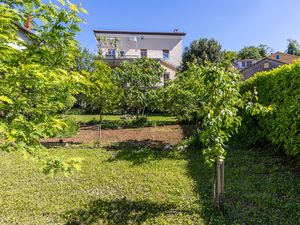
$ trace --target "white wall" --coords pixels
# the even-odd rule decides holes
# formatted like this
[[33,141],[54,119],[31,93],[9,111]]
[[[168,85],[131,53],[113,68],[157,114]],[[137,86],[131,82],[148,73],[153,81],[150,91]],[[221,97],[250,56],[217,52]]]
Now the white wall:
[[[119,51],[125,51],[125,57],[132,58],[136,58],[141,56],[141,49],[147,49],[147,54],[149,58],[154,58],[163,59],[163,50],[169,50],[169,58],[168,62],[177,67],[181,65],[182,59],[182,42],[183,36],[167,35],[140,35],[118,34],[96,34],[99,36],[110,38],[114,38],[116,37],[120,39],[119,46]],[[102,50],[104,57],[109,48],[114,48],[111,46],[102,46]],[[136,37],[137,41],[136,43],[130,42],[129,39],[131,37]]]

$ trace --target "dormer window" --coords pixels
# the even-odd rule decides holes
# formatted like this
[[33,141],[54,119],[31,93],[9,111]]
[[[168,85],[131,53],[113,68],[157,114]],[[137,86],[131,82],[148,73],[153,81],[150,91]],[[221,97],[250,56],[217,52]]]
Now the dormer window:
[[163,50],[163,59],[165,60],[169,60],[169,50]]
[[280,60],[280,55],[278,53],[275,57],[276,60]]

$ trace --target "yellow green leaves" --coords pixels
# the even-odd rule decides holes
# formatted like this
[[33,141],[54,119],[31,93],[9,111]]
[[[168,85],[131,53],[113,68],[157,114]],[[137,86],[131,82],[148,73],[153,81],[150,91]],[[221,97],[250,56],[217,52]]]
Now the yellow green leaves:
[[9,98],[5,96],[0,96],[0,102],[3,102],[11,104],[14,102]]
[[66,4],[64,0],[58,0],[64,7]]

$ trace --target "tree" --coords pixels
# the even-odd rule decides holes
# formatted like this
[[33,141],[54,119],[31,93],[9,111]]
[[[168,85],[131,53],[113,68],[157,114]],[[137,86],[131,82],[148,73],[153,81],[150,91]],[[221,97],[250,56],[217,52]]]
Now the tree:
[[226,144],[233,133],[237,132],[241,124],[242,119],[240,115],[240,111],[245,109],[250,114],[267,113],[271,108],[264,107],[257,103],[257,92],[248,92],[244,94],[240,94],[240,75],[222,66],[213,64],[208,64],[204,66],[199,66],[191,63],[187,70],[178,76],[169,86],[169,98],[172,100],[167,100],[171,111],[175,112],[189,119],[195,117],[197,118],[196,135],[201,144],[203,154],[205,158],[205,162],[210,166],[215,166],[214,181],[214,201],[217,208],[222,211],[224,199],[224,162],[226,154]]
[[[51,156],[47,150],[40,145],[40,138],[48,137],[66,125],[57,118],[58,113],[72,106],[74,99],[72,96],[75,92],[76,81],[81,78],[78,74],[71,72],[74,61],[74,52],[77,47],[75,36],[79,30],[79,24],[82,20],[78,17],[79,11],[86,12],[83,8],[68,1],[67,3],[61,0],[59,5],[52,3],[46,4],[38,0],[28,1],[30,0],[18,1],[4,1],[0,6],[0,73],[1,77],[0,82],[0,109],[2,116],[0,127],[0,133],[2,142],[0,148],[6,151],[14,151],[18,150],[36,157],[45,163],[44,172],[49,172],[54,173],[60,171],[69,172],[79,164],[77,159],[62,160]],[[27,43],[18,40],[15,22],[22,24],[29,16],[38,21],[32,29],[37,35],[28,35],[31,41]],[[11,43],[26,47],[21,51],[16,50]]]
[[262,58],[267,57],[272,50],[267,46],[262,44],[257,47],[253,46],[245,47],[238,52],[238,59],[257,59],[257,60]]
[[286,40],[288,41],[287,52],[289,54],[296,55],[300,56],[300,46],[298,42],[297,41],[297,40],[290,39]]
[[153,105],[153,101],[157,93],[157,89],[165,70],[161,67],[160,63],[153,59],[144,57],[130,62],[125,61],[120,68],[116,68],[116,75],[119,82],[124,88],[124,95],[122,100],[124,107],[128,109],[129,111],[134,112],[137,117],[137,119],[140,114],[144,115],[145,109]]
[[93,72],[94,68],[94,66],[93,65],[96,58],[96,55],[92,53],[89,49],[85,48],[81,49],[80,46],[75,57],[76,66],[76,70],[79,71]]
[[190,45],[190,46],[185,48],[183,55],[183,63],[182,65],[184,71],[188,68],[188,63],[194,63],[198,65],[204,65],[206,61],[207,62],[215,63],[219,63],[221,62],[223,58],[223,54],[221,45],[214,39],[212,39],[202,38],[198,40],[194,40]]
[[85,78],[83,83],[84,87],[83,96],[85,102],[92,107],[96,108],[99,113],[99,117],[100,121],[98,131],[99,131],[98,142],[99,145],[101,138],[101,128],[103,120],[103,114],[109,112],[114,109],[119,102],[122,97],[122,88],[118,84],[115,76],[112,69],[104,62],[99,60],[95,60],[94,64],[95,70],[91,73],[84,73],[84,78]]

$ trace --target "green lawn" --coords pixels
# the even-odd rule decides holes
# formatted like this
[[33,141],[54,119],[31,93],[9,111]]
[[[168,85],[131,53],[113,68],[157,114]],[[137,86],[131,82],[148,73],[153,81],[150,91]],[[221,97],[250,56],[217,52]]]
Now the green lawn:
[[[65,115],[65,117],[74,119],[78,122],[83,123],[87,123],[94,120],[98,121],[99,119],[99,115]],[[176,120],[176,118],[171,116],[163,115],[157,114],[159,115],[151,115],[147,116],[147,117],[149,121],[164,122],[175,122]],[[104,118],[104,120],[109,121],[116,121],[121,120],[120,115],[105,115]]]
[[11,154],[0,152],[0,224],[227,224],[299,224],[300,218],[300,178],[276,156],[271,155],[262,151],[234,151],[229,154],[225,165],[226,191],[226,212],[224,216],[214,213],[211,207],[211,170],[205,167],[200,152],[189,151],[184,153],[173,151],[156,150],[145,147],[128,144],[105,149],[80,148],[52,149],[53,153],[61,156],[80,157],[84,159],[81,171],[67,177],[60,175],[52,177],[41,174],[38,163],[29,159],[25,159],[16,153]]

